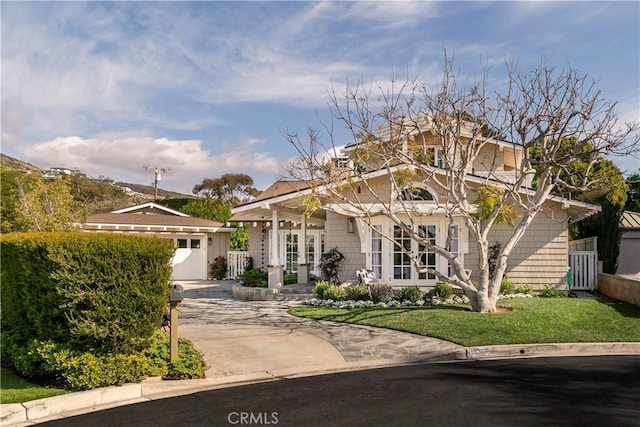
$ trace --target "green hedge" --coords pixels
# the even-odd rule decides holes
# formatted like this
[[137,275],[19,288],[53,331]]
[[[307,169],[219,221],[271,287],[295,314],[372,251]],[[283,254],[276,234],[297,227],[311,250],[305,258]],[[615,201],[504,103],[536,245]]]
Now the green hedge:
[[2,311],[2,331],[9,334],[14,345],[25,348],[32,339],[70,344],[74,350],[126,354],[134,353],[145,348],[149,339],[160,323],[168,300],[171,271],[170,260],[174,251],[173,241],[167,239],[113,234],[65,233],[17,233],[0,236]]
[[148,347],[139,354],[109,354],[74,350],[70,345],[48,341],[30,340],[23,349],[16,346],[2,334],[2,344],[3,358],[11,357],[13,368],[23,376],[40,380],[60,387],[78,390],[84,390],[113,385],[138,382],[148,376],[165,376],[172,379],[203,378],[207,367],[202,354],[195,349],[190,341],[184,338],[178,340],[178,358],[174,363],[169,362],[170,354],[169,334],[156,329],[151,337]]

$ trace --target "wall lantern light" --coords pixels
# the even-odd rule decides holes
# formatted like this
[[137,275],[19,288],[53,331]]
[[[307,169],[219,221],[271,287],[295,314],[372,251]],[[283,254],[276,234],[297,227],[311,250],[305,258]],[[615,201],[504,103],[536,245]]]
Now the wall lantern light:
[[347,218],[347,232],[350,233],[354,233],[355,229],[355,219],[351,217]]

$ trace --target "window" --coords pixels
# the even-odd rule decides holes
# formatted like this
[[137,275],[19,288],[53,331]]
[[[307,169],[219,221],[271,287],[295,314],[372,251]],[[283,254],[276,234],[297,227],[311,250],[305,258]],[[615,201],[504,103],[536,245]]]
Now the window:
[[403,189],[400,196],[402,200],[409,201],[434,201],[434,196],[427,190],[423,188],[419,187],[413,187],[409,188]]
[[316,265],[315,264],[315,236],[313,235],[307,234],[306,237],[306,262],[312,266]]
[[444,160],[442,157],[441,151],[434,147],[428,147],[427,150],[427,163],[432,166],[439,168],[444,168]]
[[411,272],[412,268],[411,263],[411,258],[406,252],[411,253],[411,243],[412,241],[407,232],[402,230],[400,226],[394,226],[394,237],[393,268],[394,279],[398,280],[411,279]]
[[374,225],[372,230],[371,245],[371,269],[375,274],[378,279],[382,278],[382,225]]
[[177,247],[180,248],[187,248],[187,239],[177,239]]
[[297,271],[298,249],[298,233],[287,233],[285,237],[285,270],[288,272],[293,272]]
[[[420,261],[423,266],[435,270],[436,268],[436,253],[428,250],[426,245],[419,244],[418,250],[420,255]],[[421,238],[427,239],[430,245],[435,245],[436,241],[436,225],[420,225],[418,228],[418,233]],[[419,273],[419,279],[427,279],[432,280],[437,277],[432,273]]]
[[[459,257],[461,256],[460,249],[460,242],[459,238],[460,236],[459,229],[459,225],[451,225],[449,228],[449,245],[448,250],[455,255]],[[448,275],[451,276],[455,273],[449,262],[448,264]]]
[[200,247],[200,239],[191,239],[191,249],[199,249]]

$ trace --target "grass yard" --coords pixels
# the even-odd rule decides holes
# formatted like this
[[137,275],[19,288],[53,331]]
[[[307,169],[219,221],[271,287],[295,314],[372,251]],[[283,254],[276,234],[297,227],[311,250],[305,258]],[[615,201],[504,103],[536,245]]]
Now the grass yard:
[[69,393],[65,390],[52,388],[48,388],[33,384],[22,378],[17,376],[12,370],[5,368],[0,368],[0,403],[4,404],[9,403],[19,403]]
[[578,342],[640,342],[640,308],[629,304],[607,299],[549,298],[520,299],[502,300],[497,304],[501,307],[509,307],[511,311],[489,314],[475,313],[464,307],[456,306],[416,307],[377,309],[336,309],[302,306],[291,308],[290,313],[297,316],[318,320],[325,320],[382,327],[443,339],[469,347],[486,345]]

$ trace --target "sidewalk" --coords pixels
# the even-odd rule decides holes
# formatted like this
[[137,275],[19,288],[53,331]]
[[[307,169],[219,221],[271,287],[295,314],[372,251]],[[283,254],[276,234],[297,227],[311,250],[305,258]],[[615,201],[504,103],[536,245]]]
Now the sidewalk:
[[1,405],[0,423],[4,426],[15,425],[27,425],[117,406],[182,395],[204,390],[267,381],[364,369],[414,364],[511,357],[640,354],[640,343],[537,344],[531,345],[492,346],[468,348],[437,339],[372,327],[317,321],[290,316],[285,311],[296,302],[277,301],[245,302],[231,299],[231,282],[182,282],[185,289],[185,301],[179,305],[180,313],[179,335],[189,338],[204,355],[209,366],[205,379],[173,381],[164,381],[159,378],[150,378],[141,383],[82,392],[17,404]]

